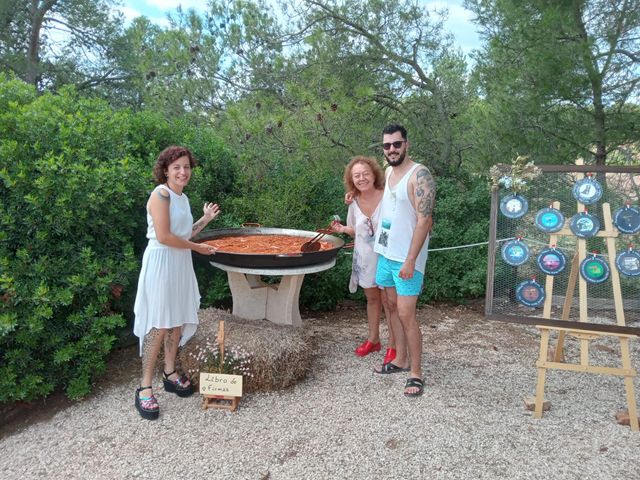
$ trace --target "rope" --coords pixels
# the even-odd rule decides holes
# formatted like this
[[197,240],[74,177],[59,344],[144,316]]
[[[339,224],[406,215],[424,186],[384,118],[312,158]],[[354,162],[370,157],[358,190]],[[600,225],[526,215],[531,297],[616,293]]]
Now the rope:
[[[433,249],[428,249],[429,252],[449,250],[467,248],[484,245],[488,245],[489,244],[488,240],[487,242],[482,242],[471,244],[457,246],[449,247],[445,247]],[[517,237],[512,237],[508,238],[502,239],[497,240],[497,243],[515,239]]]

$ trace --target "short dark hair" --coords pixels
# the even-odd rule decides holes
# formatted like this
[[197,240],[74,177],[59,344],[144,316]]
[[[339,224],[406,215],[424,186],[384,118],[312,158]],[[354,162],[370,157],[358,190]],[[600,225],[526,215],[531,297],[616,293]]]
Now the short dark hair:
[[187,148],[178,146],[169,146],[162,151],[158,156],[155,164],[153,168],[153,174],[155,183],[159,185],[165,182],[167,177],[166,177],[165,172],[171,163],[184,156],[188,157],[191,168],[194,168],[197,164],[197,162],[191,151]]
[[405,127],[399,124],[388,124],[383,130],[383,135],[388,134],[392,134],[399,131],[401,134],[403,139],[407,141],[407,131]]

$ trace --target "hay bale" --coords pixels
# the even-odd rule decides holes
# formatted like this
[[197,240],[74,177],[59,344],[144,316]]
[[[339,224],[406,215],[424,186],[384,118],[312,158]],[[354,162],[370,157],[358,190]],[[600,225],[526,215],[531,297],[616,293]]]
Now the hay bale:
[[199,325],[195,334],[178,353],[177,362],[185,372],[195,372],[192,376],[193,383],[197,383],[201,366],[194,357],[199,348],[204,348],[208,340],[212,344],[217,336],[220,319],[225,321],[225,351],[235,346],[250,352],[252,377],[243,379],[243,391],[248,392],[277,390],[289,387],[304,377],[311,365],[313,348],[313,337],[305,333],[302,328],[274,324],[266,320],[247,320],[236,317],[228,312],[213,308],[199,310]]

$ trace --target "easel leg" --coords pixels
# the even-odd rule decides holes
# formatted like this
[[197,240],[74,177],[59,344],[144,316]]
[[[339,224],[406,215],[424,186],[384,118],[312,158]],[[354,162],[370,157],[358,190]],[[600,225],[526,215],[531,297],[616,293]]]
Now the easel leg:
[[[575,292],[575,288],[577,283],[579,268],[579,257],[577,253],[573,256],[571,269],[566,291],[561,320],[569,320],[570,314]],[[557,341],[554,354],[554,362],[564,362],[564,346],[565,332],[561,330],[558,335]]]
[[[630,425],[631,431],[639,431],[636,401],[635,398],[635,393],[633,381],[633,376],[624,376],[625,387]],[[632,368],[630,359],[629,338],[620,338],[621,346],[621,351],[623,368],[628,369]]]
[[[543,414],[544,394],[544,390],[546,374],[546,367],[538,366],[538,379],[536,393],[534,417],[541,420]],[[547,360],[549,339],[549,329],[541,329],[540,353],[539,358],[539,365],[541,365]]]

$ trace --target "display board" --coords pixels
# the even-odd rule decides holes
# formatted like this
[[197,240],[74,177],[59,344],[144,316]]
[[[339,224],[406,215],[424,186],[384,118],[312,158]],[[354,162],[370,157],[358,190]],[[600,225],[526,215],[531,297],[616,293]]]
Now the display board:
[[[580,328],[640,335],[640,167],[577,165],[540,165],[538,176],[519,182],[519,190],[493,187],[485,312],[488,318],[513,322],[568,327],[567,322],[580,322]],[[622,297],[625,318],[623,322],[615,315],[614,290]],[[588,311],[587,315],[578,307],[582,296]],[[580,287],[580,296],[576,292],[576,284]]]

